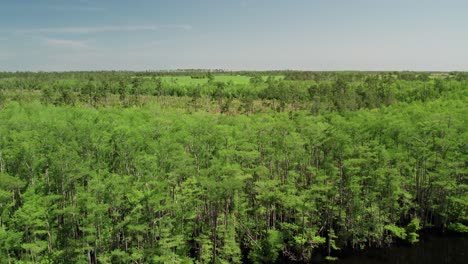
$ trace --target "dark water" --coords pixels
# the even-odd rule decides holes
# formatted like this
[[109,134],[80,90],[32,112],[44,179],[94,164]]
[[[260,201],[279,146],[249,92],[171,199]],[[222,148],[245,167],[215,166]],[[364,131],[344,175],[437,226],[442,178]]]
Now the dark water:
[[331,263],[342,264],[379,264],[377,263],[389,264],[468,264],[468,236],[427,235],[422,237],[420,242],[412,246],[400,246],[383,249],[371,249],[361,252],[355,252],[344,255],[337,261]]

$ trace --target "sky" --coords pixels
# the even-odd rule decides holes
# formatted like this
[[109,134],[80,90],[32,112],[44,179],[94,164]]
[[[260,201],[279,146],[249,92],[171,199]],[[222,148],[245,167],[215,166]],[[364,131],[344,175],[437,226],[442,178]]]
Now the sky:
[[201,69],[250,70],[368,70],[468,71],[468,0],[462,0],[151,0],[134,0],[130,1],[108,0],[0,0],[0,71],[59,71],[82,70],[159,70],[195,68]]

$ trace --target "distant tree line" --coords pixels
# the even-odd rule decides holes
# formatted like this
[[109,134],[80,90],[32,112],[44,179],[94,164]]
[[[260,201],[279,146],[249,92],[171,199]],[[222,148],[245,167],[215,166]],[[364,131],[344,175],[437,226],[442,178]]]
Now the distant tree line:
[[105,105],[116,100],[109,100],[109,97],[116,96],[120,99],[120,104],[129,106],[142,103],[141,98],[147,96],[191,97],[194,101],[200,98],[206,98],[229,105],[233,100],[239,100],[246,109],[254,100],[268,101],[271,108],[280,111],[291,108],[306,110],[310,110],[317,114],[329,111],[355,110],[365,108],[371,109],[400,102],[429,101],[459,90],[468,85],[468,79],[461,78],[462,73],[453,73],[442,75],[430,75],[426,73],[398,72],[373,73],[351,72],[284,72],[285,79],[278,79],[271,76],[253,75],[248,84],[237,84],[231,81],[227,82],[217,81],[210,76],[216,76],[215,72],[188,72],[192,78],[208,78],[205,84],[192,85],[166,81],[160,77],[136,77],[132,72],[87,72],[45,73],[6,73],[0,79],[0,90],[6,91],[13,90],[40,91],[42,95],[41,99],[43,103],[72,105],[79,103],[95,106]]

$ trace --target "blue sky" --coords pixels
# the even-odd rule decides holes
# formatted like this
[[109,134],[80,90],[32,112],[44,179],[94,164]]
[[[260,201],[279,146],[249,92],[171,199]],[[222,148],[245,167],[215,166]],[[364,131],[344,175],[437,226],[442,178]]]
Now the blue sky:
[[201,68],[261,70],[280,69],[319,70],[468,70],[468,0],[283,0],[135,0],[131,1],[105,0],[0,0],[0,71],[29,70],[33,71],[102,70],[150,70],[188,68]]

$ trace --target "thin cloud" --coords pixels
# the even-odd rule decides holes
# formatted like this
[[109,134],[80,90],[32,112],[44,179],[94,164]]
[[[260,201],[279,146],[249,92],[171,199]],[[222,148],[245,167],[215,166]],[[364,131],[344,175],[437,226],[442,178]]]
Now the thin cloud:
[[143,43],[143,46],[150,47],[159,46],[163,44],[164,44],[165,41],[163,40],[153,40],[155,41],[151,41]]
[[14,53],[6,52],[0,52],[0,59],[7,59],[14,56],[16,55]]
[[72,11],[77,12],[75,11],[92,12],[98,12],[106,10],[105,8],[101,7],[90,7],[72,6],[50,6],[48,7],[50,10],[59,11]]
[[64,39],[57,39],[47,38],[43,40],[43,43],[47,46],[55,48],[60,48],[79,49],[85,49],[89,48],[85,41],[70,40]]
[[145,31],[170,30],[189,30],[192,28],[190,25],[182,24],[176,24],[172,25],[140,25],[118,26],[107,26],[85,27],[59,27],[43,28],[20,30],[16,30],[16,32],[23,33],[59,33],[82,34],[98,33],[107,32],[122,32]]

